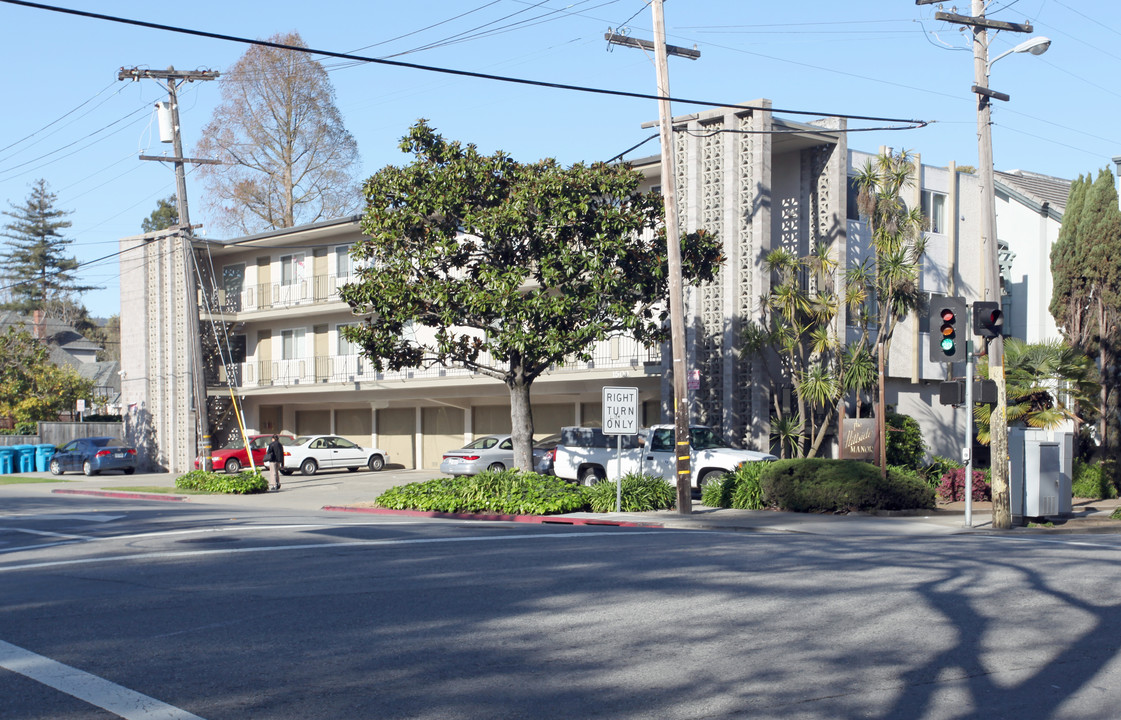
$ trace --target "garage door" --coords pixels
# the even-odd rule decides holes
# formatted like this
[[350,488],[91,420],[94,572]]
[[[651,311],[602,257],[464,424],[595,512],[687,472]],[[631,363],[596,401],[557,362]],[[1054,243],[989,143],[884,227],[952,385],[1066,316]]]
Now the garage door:
[[464,413],[461,409],[442,407],[434,407],[422,409],[422,421],[423,435],[422,456],[424,469],[438,469],[442,459],[443,451],[463,447]]
[[389,454],[391,463],[401,465],[406,469],[415,469],[415,438],[416,412],[414,408],[378,409],[377,422],[378,432],[377,445]]
[[372,440],[373,424],[372,412],[370,408],[357,408],[355,409],[340,409],[335,411],[336,415],[335,433],[364,447],[370,447]]
[[330,410],[297,410],[295,414],[296,424],[296,431],[298,435],[328,434],[331,432],[330,415]]

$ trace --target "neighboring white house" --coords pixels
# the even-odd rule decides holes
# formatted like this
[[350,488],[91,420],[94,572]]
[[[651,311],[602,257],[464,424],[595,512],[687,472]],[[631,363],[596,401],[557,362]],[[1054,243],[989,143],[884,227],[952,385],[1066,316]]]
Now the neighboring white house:
[[[503,383],[451,367],[376,373],[339,334],[339,327],[358,321],[335,293],[353,272],[347,250],[360,236],[358,218],[347,218],[225,241],[198,241],[206,287],[198,302],[207,333],[212,317],[230,327],[229,352],[234,361],[208,380],[210,402],[229,413],[231,389],[239,399],[249,429],[262,432],[335,433],[388,450],[395,464],[436,469],[443,452],[479,435],[510,431],[509,396]],[[759,316],[759,301],[771,288],[762,260],[772,248],[783,247],[802,254],[823,242],[850,266],[866,254],[867,233],[850,200],[850,178],[873,154],[848,149],[843,120],[830,117],[808,124],[777,118],[765,109],[721,108],[674,118],[680,216],[686,229],[712,229],[724,244],[725,263],[714,282],[686,292],[688,364],[692,419],[720,428],[731,441],[756,450],[768,447],[772,403],[784,401],[782,387],[774,395],[763,362],[739,350],[745,324]],[[174,239],[149,235],[121,239],[123,389],[135,441],[155,464],[175,470],[189,469],[196,447],[191,396],[185,269]],[[667,348],[645,349],[622,337],[597,344],[591,362],[562,365],[534,383],[532,396],[536,435],[552,434],[564,425],[598,423],[604,385],[638,387],[644,425],[668,419],[673,404]],[[919,289],[935,295],[961,295],[972,301],[983,297],[978,178],[955,169],[923,165],[907,204],[924,208],[932,220]],[[965,412],[938,404],[938,383],[965,368],[929,362],[927,316],[921,311],[898,326],[887,363],[887,402],[918,419],[933,453],[956,456],[964,433]],[[1049,294],[1050,272],[1043,266],[1056,218],[1034,209],[1022,175],[1001,180],[1000,235],[1017,255],[1012,267],[1011,330],[1020,335],[1018,309],[1027,308],[1022,327],[1047,333],[1037,300]],[[646,188],[661,185],[658,157],[631,162],[646,176]],[[1041,229],[1038,239],[1023,228]],[[748,104],[768,109],[768,100]]]

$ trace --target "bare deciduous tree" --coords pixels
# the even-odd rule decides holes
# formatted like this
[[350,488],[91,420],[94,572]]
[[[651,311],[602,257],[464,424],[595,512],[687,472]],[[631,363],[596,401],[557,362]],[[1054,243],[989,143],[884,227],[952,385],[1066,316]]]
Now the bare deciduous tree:
[[[207,198],[219,225],[246,233],[286,227],[356,213],[362,201],[357,178],[360,163],[357,144],[345,127],[335,103],[334,90],[324,67],[309,54],[292,50],[254,45],[220,79],[222,101],[213,114],[195,151],[200,156],[222,160],[224,165],[203,165],[200,171],[205,177]],[[308,47],[296,32],[269,37],[269,42],[298,47]]]

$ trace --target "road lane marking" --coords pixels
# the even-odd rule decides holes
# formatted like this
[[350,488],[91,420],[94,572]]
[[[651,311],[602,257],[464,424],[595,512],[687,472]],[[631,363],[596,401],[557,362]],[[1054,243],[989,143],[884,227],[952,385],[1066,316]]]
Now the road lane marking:
[[0,640],[0,666],[128,720],[204,720],[198,716],[102,678]]
[[90,536],[37,530],[26,528],[13,527],[5,526],[0,526],[0,531],[5,531],[20,532],[29,534],[74,540],[89,540],[94,539]]
[[604,536],[627,537],[638,535],[664,534],[663,529],[654,531],[631,531],[625,530],[611,531],[552,533],[456,538],[424,538],[334,542],[323,542],[312,544],[296,544],[238,548],[229,548],[183,551],[167,551],[105,556],[91,558],[36,562],[0,567],[0,574],[14,571],[126,561],[173,559],[205,556],[300,550],[336,550],[342,548],[351,548],[427,544],[510,541],[536,539],[579,539]]

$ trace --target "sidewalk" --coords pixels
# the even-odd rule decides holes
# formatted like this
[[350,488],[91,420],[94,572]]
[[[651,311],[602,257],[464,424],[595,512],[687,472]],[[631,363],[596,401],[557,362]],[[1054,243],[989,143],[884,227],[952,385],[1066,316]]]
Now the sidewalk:
[[[867,535],[940,535],[993,532],[991,518],[991,503],[973,503],[971,528],[965,525],[964,503],[944,504],[934,510],[877,514],[853,513],[842,515],[709,508],[694,500],[691,514],[685,515],[672,510],[640,513],[579,513],[542,517],[491,516],[487,518],[461,514],[425,513],[426,517],[457,519],[484,519],[557,524],[627,524],[682,529],[758,532],[781,532],[844,536]],[[45,483],[0,485],[0,509],[4,492],[31,492],[45,496],[71,494],[138,499],[273,510],[332,511],[391,515],[403,513],[372,508],[374,500],[388,488],[439,476],[434,471],[395,469],[391,466],[380,473],[322,472],[312,476],[292,475],[282,478],[282,491],[250,495],[226,495],[144,494],[123,488],[174,488],[174,476],[167,473],[86,477],[76,473],[57,477],[44,473],[25,473],[20,476],[49,481]],[[1094,501],[1075,499],[1071,516],[1048,518],[1045,523],[1013,528],[1012,533],[1121,533],[1121,520],[1110,520],[1110,514],[1121,505],[1121,499]]]

